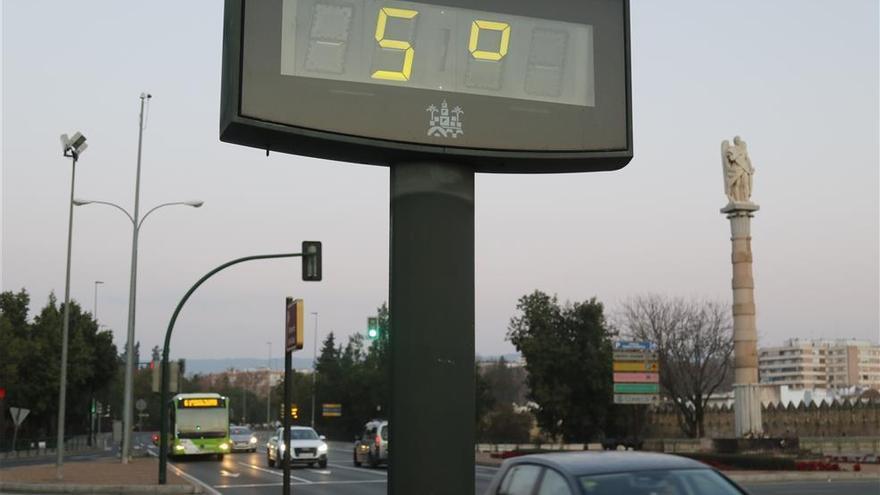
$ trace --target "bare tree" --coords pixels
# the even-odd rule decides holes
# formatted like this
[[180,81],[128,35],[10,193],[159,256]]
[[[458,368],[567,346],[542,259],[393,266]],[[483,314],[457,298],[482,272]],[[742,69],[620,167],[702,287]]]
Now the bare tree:
[[704,436],[704,414],[709,398],[725,381],[730,372],[731,356],[733,349],[732,325],[728,306],[718,302],[694,301],[655,295],[643,295],[625,301],[616,317],[618,327],[625,336],[634,340],[654,342],[658,347],[661,387],[677,408],[679,424],[685,434],[698,438]]

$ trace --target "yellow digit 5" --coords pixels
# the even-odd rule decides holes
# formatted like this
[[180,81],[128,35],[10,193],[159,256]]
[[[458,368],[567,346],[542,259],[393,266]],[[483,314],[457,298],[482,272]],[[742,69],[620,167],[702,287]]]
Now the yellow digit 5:
[[386,26],[388,17],[406,19],[413,19],[418,13],[418,11],[387,7],[380,9],[376,27],[375,38],[381,48],[389,49],[402,50],[404,55],[402,67],[399,71],[378,70],[372,73],[371,77],[375,79],[380,79],[400,81],[405,81],[409,80],[412,69],[414,54],[414,49],[409,41],[386,39],[385,36]]
[[[507,53],[510,39],[510,25],[506,23],[482,20],[474,20],[472,24],[469,42],[469,51],[475,59],[498,61],[502,59]],[[479,36],[481,30],[501,31],[501,38],[498,50],[494,51],[478,50]]]

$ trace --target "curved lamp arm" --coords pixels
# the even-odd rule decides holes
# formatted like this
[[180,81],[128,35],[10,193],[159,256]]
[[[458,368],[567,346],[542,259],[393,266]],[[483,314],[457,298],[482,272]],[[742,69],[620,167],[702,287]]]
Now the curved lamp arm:
[[92,200],[86,200],[77,198],[73,200],[73,204],[77,206],[82,206],[92,204],[101,204],[113,207],[123,212],[128,218],[134,227],[134,220],[132,216],[125,209],[118,205],[114,203],[104,201]]
[[194,200],[192,201],[181,201],[165,203],[156,206],[149,210],[140,220],[137,226],[138,231],[148,216],[152,213],[158,209],[166,206],[179,205],[184,205],[196,208],[200,207],[205,203],[200,200]]

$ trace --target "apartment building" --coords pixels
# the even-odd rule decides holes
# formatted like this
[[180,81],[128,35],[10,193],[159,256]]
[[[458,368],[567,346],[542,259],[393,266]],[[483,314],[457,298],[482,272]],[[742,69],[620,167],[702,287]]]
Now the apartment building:
[[761,384],[783,385],[796,389],[859,387],[880,389],[880,346],[868,341],[840,339],[834,340],[813,340],[791,339],[782,346],[759,349],[759,375]]

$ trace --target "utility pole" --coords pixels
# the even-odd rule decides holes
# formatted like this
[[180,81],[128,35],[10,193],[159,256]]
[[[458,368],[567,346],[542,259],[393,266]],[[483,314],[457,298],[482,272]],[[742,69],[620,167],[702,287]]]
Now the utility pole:
[[313,361],[312,384],[312,393],[311,416],[311,427],[315,428],[316,393],[317,358],[318,326],[318,312],[313,312],[311,313],[315,318],[315,333],[313,347]]
[[139,134],[138,141],[135,198],[132,220],[133,226],[129,300],[127,332],[123,411],[123,433],[121,457],[121,463],[128,464],[131,446],[131,434],[133,414],[132,410],[133,380],[134,357],[136,284],[137,278],[137,258],[139,223],[139,193],[144,121],[144,108],[147,100],[151,98],[151,94],[141,93],[140,98]]
[[[266,410],[267,413],[266,420],[267,425],[270,425],[271,421],[271,342],[266,342],[268,349],[266,384],[267,399]],[[271,426],[268,427],[271,429]]]

